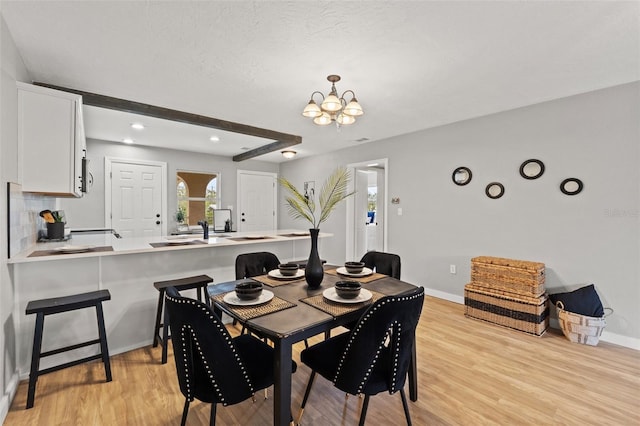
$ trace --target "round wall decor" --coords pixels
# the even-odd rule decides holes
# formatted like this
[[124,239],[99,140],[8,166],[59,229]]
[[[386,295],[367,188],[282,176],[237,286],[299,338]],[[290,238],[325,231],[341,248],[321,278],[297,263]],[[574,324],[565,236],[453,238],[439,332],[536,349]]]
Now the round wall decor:
[[497,199],[503,196],[505,191],[504,187],[501,183],[497,182],[490,182],[486,187],[485,192],[488,197],[492,199]]
[[453,181],[456,185],[463,186],[467,184],[471,181],[472,177],[472,173],[470,169],[466,167],[458,167],[453,171],[452,176]]
[[544,164],[542,161],[535,159],[529,159],[522,163],[519,170],[520,174],[523,178],[531,180],[536,179],[543,175],[545,168]]
[[561,192],[567,195],[576,195],[581,192],[584,186],[582,180],[575,178],[567,178],[561,182],[560,187]]

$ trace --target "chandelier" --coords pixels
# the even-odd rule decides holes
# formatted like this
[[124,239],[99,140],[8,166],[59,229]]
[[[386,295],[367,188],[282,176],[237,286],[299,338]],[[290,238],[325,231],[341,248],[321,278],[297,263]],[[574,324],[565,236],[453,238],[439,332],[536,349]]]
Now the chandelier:
[[[355,97],[355,93],[351,90],[346,90],[339,98],[335,85],[341,78],[337,75],[328,75],[327,80],[332,83],[330,93],[325,97],[320,91],[314,91],[311,95],[310,100],[302,113],[303,116],[311,118],[316,125],[324,126],[335,122],[337,126],[353,124],[356,120],[356,117],[363,115],[363,110]],[[315,102],[314,97],[317,93],[323,98],[320,106]],[[347,94],[351,94],[351,98],[348,102],[345,98]]]

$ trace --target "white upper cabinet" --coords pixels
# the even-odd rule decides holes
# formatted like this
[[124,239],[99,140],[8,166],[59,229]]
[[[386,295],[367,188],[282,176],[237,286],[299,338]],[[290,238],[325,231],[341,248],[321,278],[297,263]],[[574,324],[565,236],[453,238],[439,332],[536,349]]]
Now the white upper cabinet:
[[18,124],[19,178],[23,191],[59,196],[82,196],[82,159],[87,155],[82,113],[82,97],[74,94],[18,82]]

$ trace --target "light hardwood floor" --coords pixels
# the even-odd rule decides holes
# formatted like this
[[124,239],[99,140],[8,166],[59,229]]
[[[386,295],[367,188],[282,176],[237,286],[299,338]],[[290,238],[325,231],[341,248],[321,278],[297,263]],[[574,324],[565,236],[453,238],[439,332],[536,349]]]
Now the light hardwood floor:
[[[427,296],[417,333],[419,372],[419,401],[410,405],[413,423],[417,425],[523,425],[527,424],[604,425],[640,425],[640,352],[602,342],[596,347],[572,344],[558,331],[548,332],[540,338],[464,317],[464,306]],[[184,400],[179,391],[172,353],[166,365],[159,364],[161,350],[150,346],[112,357],[113,382],[105,384],[102,364],[98,362],[81,365],[40,377],[33,409],[25,410],[27,387],[26,381],[21,382],[4,425],[179,425]],[[303,418],[304,425],[356,425],[363,399],[351,396],[347,399],[326,380],[317,378]],[[218,425],[270,425],[272,417],[272,392],[268,400],[258,397],[256,403],[248,401],[229,407],[218,407]],[[399,395],[379,394],[371,399],[367,425],[405,424]],[[294,376],[292,398],[295,419],[309,375],[309,369],[301,365]],[[195,401],[191,406],[187,425],[208,425],[210,405]],[[299,360],[300,343],[294,349],[294,357]]]

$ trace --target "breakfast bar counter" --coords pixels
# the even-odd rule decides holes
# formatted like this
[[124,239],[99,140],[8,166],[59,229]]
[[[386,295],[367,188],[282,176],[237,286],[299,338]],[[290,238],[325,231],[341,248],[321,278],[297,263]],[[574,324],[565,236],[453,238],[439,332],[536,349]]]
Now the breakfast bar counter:
[[[17,340],[18,365],[21,380],[28,377],[35,318],[24,314],[28,301],[108,289],[112,298],[103,305],[110,354],[115,354],[150,345],[153,337],[155,312],[158,295],[153,282],[206,274],[214,279],[213,285],[235,279],[235,257],[242,253],[261,251],[273,252],[283,262],[307,258],[310,250],[310,237],[300,230],[281,230],[259,233],[228,233],[223,238],[212,233],[207,241],[196,235],[143,238],[117,238],[112,235],[74,235],[69,241],[53,243],[38,243],[32,248],[9,259],[16,299],[14,317]],[[97,336],[96,314],[89,309],[60,314],[47,319],[43,350],[51,350],[83,340],[91,340]],[[85,347],[66,353],[55,355],[42,360],[42,368],[95,354],[95,347]],[[332,234],[321,234],[320,243]],[[161,351],[158,346],[157,355],[160,363]],[[186,296],[196,297],[189,291]]]
[[[40,242],[30,249],[11,257],[7,262],[11,264],[18,263],[58,260],[66,260],[77,258],[131,254],[138,254],[148,252],[202,249],[217,247],[286,242],[294,243],[298,241],[309,242],[309,232],[297,230],[279,230],[277,231],[251,232],[238,232],[218,234],[214,233],[209,234],[209,238],[205,240],[201,235],[193,234],[152,237],[124,238],[118,238],[111,234],[99,234],[73,235],[68,241],[50,242]],[[320,237],[327,237],[331,234],[321,233]]]

